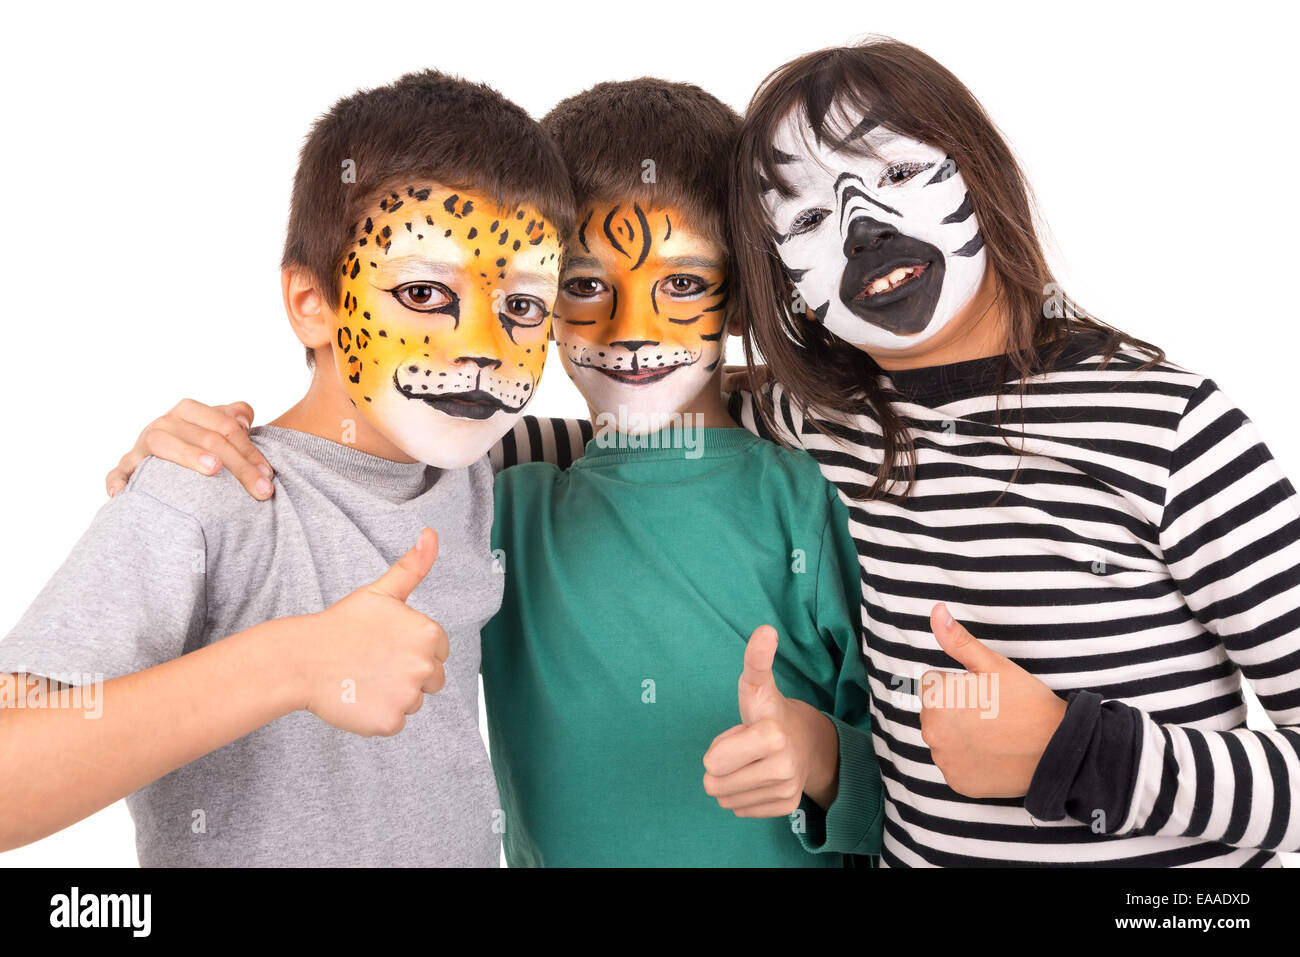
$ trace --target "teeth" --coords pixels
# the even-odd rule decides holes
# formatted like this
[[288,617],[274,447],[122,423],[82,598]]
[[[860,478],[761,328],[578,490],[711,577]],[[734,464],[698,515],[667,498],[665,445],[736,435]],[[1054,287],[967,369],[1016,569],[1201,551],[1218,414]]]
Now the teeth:
[[882,277],[873,282],[868,289],[869,294],[876,294],[883,291],[891,285],[889,277]]
[[910,275],[910,269],[906,267],[900,267],[892,272],[888,277],[890,285],[897,284]]

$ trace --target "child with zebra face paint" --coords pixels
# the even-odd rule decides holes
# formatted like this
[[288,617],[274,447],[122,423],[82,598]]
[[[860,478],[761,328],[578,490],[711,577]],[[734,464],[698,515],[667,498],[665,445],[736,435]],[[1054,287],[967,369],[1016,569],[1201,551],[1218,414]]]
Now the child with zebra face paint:
[[[863,628],[875,737],[887,794],[882,861],[890,867],[1007,863],[1280,866],[1276,852],[1300,850],[1300,627],[1300,510],[1295,492],[1247,420],[1209,380],[1165,362],[1163,352],[1088,316],[1059,291],[1037,239],[1027,187],[1007,144],[969,91],[950,72],[914,47],[880,39],[803,56],[771,73],[750,104],[738,146],[730,222],[736,245],[735,289],[751,371],[767,362],[760,387],[733,395],[733,412],[749,427],[810,451],[847,505],[861,571]],[[1278,730],[1247,730],[1242,675],[1250,679]]]
[[775,229],[773,237],[786,272],[811,313],[836,337],[856,347],[887,351],[918,346],[938,334],[971,299],[985,275],[986,254],[965,182],[954,162],[939,149],[881,126],[871,118],[841,111],[831,127],[849,131],[821,140],[798,113],[789,114],[774,140],[773,153],[792,190],[783,197],[769,184],[764,196]]

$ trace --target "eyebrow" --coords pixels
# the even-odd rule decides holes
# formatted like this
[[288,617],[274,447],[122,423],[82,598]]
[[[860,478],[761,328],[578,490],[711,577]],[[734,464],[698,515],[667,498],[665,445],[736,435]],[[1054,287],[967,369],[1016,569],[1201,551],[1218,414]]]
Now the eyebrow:
[[389,258],[385,257],[378,267],[382,269],[386,267],[396,270],[412,267],[425,268],[433,271],[444,272],[454,271],[460,268],[458,264],[435,259],[420,255],[407,255]]
[[552,285],[556,279],[552,276],[531,271],[526,272],[512,273],[510,276],[510,281],[528,284],[547,285]]
[[721,263],[714,259],[707,257],[685,255],[676,257],[671,257],[662,261],[662,265],[675,268],[693,267],[700,268],[721,268]]
[[568,271],[572,269],[587,269],[600,268],[601,263],[593,257],[585,256],[572,256],[566,258],[563,265],[563,270]]

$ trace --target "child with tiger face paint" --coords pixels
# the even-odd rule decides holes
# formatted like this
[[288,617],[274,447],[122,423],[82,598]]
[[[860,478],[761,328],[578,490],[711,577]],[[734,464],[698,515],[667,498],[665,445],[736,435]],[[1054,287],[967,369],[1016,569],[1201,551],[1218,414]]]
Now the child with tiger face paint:
[[623,420],[642,430],[652,430],[656,421],[690,407],[700,395],[716,394],[727,322],[726,254],[721,245],[696,229],[684,213],[673,207],[644,207],[635,199],[630,202],[603,202],[586,209],[565,260],[554,332],[564,366],[590,406],[593,417],[623,413]]

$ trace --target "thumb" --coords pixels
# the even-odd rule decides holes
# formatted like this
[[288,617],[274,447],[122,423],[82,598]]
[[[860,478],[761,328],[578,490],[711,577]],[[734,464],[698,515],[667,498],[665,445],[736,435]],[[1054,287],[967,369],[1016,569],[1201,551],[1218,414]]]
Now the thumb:
[[959,663],[969,672],[974,673],[998,671],[1007,659],[974,638],[964,626],[956,622],[945,604],[939,603],[934,606],[931,613],[931,628],[942,650]]
[[772,669],[778,645],[778,634],[771,625],[761,625],[751,635],[747,644],[742,672],[738,685],[739,708],[742,724],[749,725],[774,714],[784,700],[776,685]]
[[432,529],[423,528],[415,545],[392,565],[373,585],[372,589],[404,602],[429,572],[438,554],[438,541],[436,533]]

